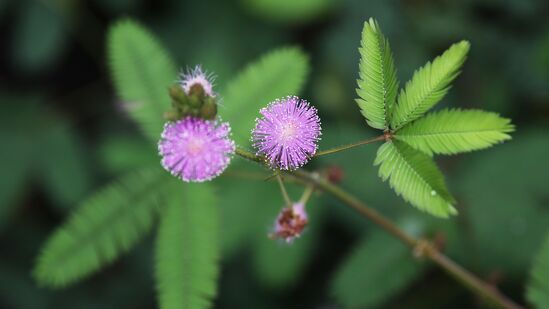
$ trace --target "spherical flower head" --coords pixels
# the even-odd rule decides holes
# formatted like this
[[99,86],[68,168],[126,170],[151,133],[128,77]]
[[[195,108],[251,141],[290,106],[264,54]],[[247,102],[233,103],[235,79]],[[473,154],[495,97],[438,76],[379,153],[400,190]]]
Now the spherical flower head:
[[317,151],[317,143],[320,137],[321,132],[320,119],[317,114],[317,110],[306,101],[294,96],[289,96],[283,99],[276,100],[260,111],[262,118],[256,120],[256,125],[252,132],[252,139],[258,155],[264,155],[272,167],[284,170],[294,170],[304,165]]
[[215,97],[215,93],[213,91],[213,83],[215,78],[212,74],[208,74],[202,70],[201,66],[197,65],[194,69],[187,70],[186,73],[181,74],[180,84],[183,89],[186,95],[190,95],[192,87],[200,86],[203,90],[206,95],[211,97]]
[[201,182],[210,180],[221,174],[228,165],[235,150],[235,142],[229,138],[230,132],[230,127],[228,123],[220,123],[216,121],[210,121],[194,117],[187,117],[175,122],[170,122],[166,124],[162,133],[158,146],[159,152],[162,157],[161,163],[163,167],[173,175],[187,182]]
[[274,229],[273,237],[283,239],[288,243],[291,243],[295,238],[299,237],[308,223],[308,217],[303,203],[294,203],[291,207],[287,207],[282,209],[275,222]]

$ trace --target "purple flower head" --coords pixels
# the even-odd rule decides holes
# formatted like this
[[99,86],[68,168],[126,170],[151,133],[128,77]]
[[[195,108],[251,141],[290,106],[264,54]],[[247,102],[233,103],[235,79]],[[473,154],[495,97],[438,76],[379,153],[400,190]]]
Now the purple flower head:
[[208,74],[202,70],[201,66],[197,65],[194,69],[187,70],[187,72],[181,74],[180,84],[186,94],[189,95],[192,87],[198,84],[203,90],[206,95],[211,97],[215,97],[215,93],[213,91],[213,83],[215,78],[212,74]]
[[258,155],[264,155],[272,167],[287,170],[291,170],[296,169],[302,166],[316,153],[318,140],[321,133],[320,120],[317,114],[317,110],[306,101],[294,96],[289,96],[283,99],[276,100],[260,111],[262,118],[256,120],[256,126],[252,132],[252,139]]
[[194,117],[187,117],[175,122],[170,122],[166,124],[162,133],[158,146],[159,152],[162,157],[161,163],[163,167],[173,175],[178,177],[187,182],[201,182],[210,180],[221,174],[228,165],[235,150],[235,142],[229,138],[230,131],[230,127],[228,123],[219,123],[216,121],[210,121]]
[[272,235],[273,238],[277,238],[284,239],[287,243],[291,243],[295,238],[299,237],[308,223],[308,217],[303,203],[295,203],[290,207],[283,208],[279,215],[277,216],[274,227],[274,232]]

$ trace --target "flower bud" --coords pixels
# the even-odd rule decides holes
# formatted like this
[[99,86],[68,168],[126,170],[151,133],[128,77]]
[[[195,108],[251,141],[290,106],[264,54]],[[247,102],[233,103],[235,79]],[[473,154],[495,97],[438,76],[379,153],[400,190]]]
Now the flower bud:
[[274,233],[270,235],[274,238],[284,239],[287,243],[291,243],[295,238],[299,237],[308,223],[308,217],[303,203],[294,203],[291,207],[287,207],[283,208],[278,216],[277,216],[274,227]]

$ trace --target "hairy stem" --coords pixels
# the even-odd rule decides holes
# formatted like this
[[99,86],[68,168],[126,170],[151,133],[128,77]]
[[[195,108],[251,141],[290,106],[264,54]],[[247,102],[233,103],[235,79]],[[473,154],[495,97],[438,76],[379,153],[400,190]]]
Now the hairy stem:
[[335,153],[346,150],[352,148],[384,140],[386,137],[383,135],[370,139],[364,140],[355,143],[344,145],[326,150],[317,152],[314,157],[317,157]]
[[[471,291],[499,308],[514,309],[521,309],[523,307],[515,303],[492,286],[488,284],[452,260],[441,252],[429,241],[425,239],[414,237],[403,230],[397,225],[387,218],[338,186],[331,183],[317,174],[310,173],[302,170],[298,170],[287,173],[323,191],[332,195],[364,217],[369,219],[389,233],[411,248],[416,256],[426,258],[445,271],[452,277]],[[237,148],[236,153],[243,158],[260,163],[264,162],[261,158],[243,149]]]

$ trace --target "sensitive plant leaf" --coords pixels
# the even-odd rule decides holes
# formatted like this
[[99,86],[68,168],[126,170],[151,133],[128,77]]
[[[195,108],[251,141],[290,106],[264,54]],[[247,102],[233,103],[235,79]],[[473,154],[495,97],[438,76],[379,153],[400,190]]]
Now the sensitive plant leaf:
[[465,60],[470,47],[469,41],[462,41],[454,44],[442,54],[415,72],[412,78],[400,92],[391,119],[391,128],[397,130],[406,124],[420,117],[442,99],[446,94],[450,88],[450,84],[458,75],[461,67]]
[[385,143],[379,148],[374,165],[379,165],[379,175],[385,182],[388,178],[391,187],[408,202],[419,209],[439,217],[446,217],[457,214],[456,210],[453,206],[455,200],[448,191],[442,174],[431,157],[413,148],[402,142],[394,140]]
[[413,259],[410,249],[389,235],[383,232],[377,231],[362,240],[343,262],[332,283],[331,291],[338,302],[346,308],[373,308],[377,307],[412,283],[423,271],[423,266]]
[[75,282],[96,271],[106,264],[113,262],[116,258],[130,249],[150,230],[162,193],[162,186],[166,178],[160,168],[142,170],[128,174],[115,183],[108,185],[85,201],[75,212],[47,241],[38,259],[34,272],[35,279],[41,284],[52,287],[61,287]]
[[218,210],[212,187],[207,184],[183,184],[179,181],[174,179],[170,184],[170,193],[167,208],[163,211],[156,244],[156,269],[155,274],[160,308],[167,309],[174,308],[208,308],[217,291],[218,261],[219,257],[218,246]]
[[298,48],[281,48],[264,55],[257,61],[249,65],[233,80],[229,83],[225,91],[223,91],[224,97],[219,113],[223,120],[231,123],[234,140],[240,145],[249,145],[250,132],[254,125],[256,119],[259,115],[259,110],[275,99],[290,95],[298,95],[304,83],[305,78],[309,71],[308,57]]
[[510,119],[500,117],[498,114],[479,110],[469,110],[449,109],[429,114],[404,127],[395,133],[395,138],[405,142],[411,146],[428,154],[454,154],[487,148],[495,144],[511,139],[510,132],[514,131],[514,127],[511,123]]
[[114,173],[126,172],[137,168],[141,168],[145,166],[149,166],[158,165],[159,160],[158,151],[155,146],[141,136],[123,135],[111,135],[101,143],[99,150],[99,154],[103,165],[110,171]]
[[114,24],[109,31],[107,44],[110,70],[119,97],[122,101],[120,105],[140,126],[147,137],[157,141],[163,128],[165,112],[170,109],[170,98],[167,91],[168,87],[173,84],[177,76],[175,66],[166,51],[149,31],[132,20],[127,19]]
[[545,309],[549,308],[549,233],[547,233],[544,243],[536,257],[530,273],[530,279],[527,288],[527,299],[539,309]]
[[357,93],[360,98],[356,100],[367,122],[371,127],[383,130],[389,128],[390,117],[395,101],[398,88],[398,84],[394,62],[388,41],[383,35],[379,26],[375,20],[371,19],[364,24],[361,43],[359,71],[360,79],[357,80],[358,86]]
[[294,22],[303,23],[313,19],[326,12],[327,12],[334,3],[332,0],[302,0],[298,1],[290,0],[242,0],[244,8],[263,18],[279,22]]

